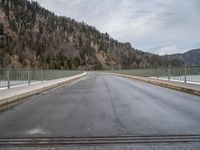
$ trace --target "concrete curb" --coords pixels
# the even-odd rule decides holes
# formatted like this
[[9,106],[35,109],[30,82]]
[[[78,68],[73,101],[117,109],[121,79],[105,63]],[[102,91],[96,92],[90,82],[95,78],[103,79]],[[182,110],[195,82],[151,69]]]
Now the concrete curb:
[[200,96],[200,90],[189,88],[182,86],[177,85],[170,83],[163,82],[160,80],[152,80],[148,78],[143,77],[139,77],[135,76],[122,74],[112,73],[108,73],[108,74],[120,76],[128,78],[133,79],[144,82],[160,86],[176,90],[188,93],[195,95],[196,95]]
[[66,79],[65,78],[62,78],[66,80],[63,81],[54,83],[48,85],[44,85],[44,86],[37,89],[35,89],[31,91],[27,91],[23,93],[17,94],[13,96],[7,97],[3,99],[0,99],[0,107],[8,104],[13,103],[21,99],[25,98],[29,96],[35,95],[40,93],[51,89],[65,84],[71,81],[76,80],[86,75],[87,74],[85,71],[84,73],[72,76],[66,77]]

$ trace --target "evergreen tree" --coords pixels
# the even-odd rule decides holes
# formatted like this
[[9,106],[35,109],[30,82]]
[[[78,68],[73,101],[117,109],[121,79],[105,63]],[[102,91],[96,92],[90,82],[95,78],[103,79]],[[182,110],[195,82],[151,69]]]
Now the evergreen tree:
[[1,36],[4,32],[4,27],[3,23],[0,23],[0,34]]

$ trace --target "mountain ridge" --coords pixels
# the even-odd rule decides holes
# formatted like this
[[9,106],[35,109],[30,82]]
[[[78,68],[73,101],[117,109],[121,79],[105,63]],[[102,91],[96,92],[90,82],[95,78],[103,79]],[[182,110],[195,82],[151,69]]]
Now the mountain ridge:
[[184,63],[186,66],[200,66],[200,48],[196,48],[198,49],[193,49],[188,51],[184,53],[172,54],[173,55],[169,55],[173,58],[181,59]]
[[100,33],[95,27],[90,26],[83,22],[78,22],[73,19],[61,16],[56,16],[55,14],[40,6],[37,2],[24,0],[0,0],[0,55],[0,67],[25,68],[39,68],[62,69],[78,69],[82,70],[89,69],[107,69],[114,68],[118,69],[137,68],[146,68],[166,66],[170,65],[175,66],[181,66],[184,62],[176,57],[169,59],[168,56],[158,56],[158,55],[138,50],[132,47],[130,43],[125,43],[119,42],[111,37],[106,33]]

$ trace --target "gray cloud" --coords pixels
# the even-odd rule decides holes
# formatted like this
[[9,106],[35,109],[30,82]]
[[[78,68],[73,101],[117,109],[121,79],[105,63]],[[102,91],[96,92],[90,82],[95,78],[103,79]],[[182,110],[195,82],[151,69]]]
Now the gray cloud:
[[190,49],[200,47],[200,42],[199,38],[200,32],[200,0],[168,0],[166,1],[160,0],[95,0],[37,0],[42,6],[56,13],[56,14],[73,18],[79,21],[83,21],[89,24],[94,26],[98,29],[103,32],[107,32],[114,38],[118,40],[123,42],[127,41],[131,42],[133,46],[139,49],[146,51],[160,54],[171,53],[183,52]]

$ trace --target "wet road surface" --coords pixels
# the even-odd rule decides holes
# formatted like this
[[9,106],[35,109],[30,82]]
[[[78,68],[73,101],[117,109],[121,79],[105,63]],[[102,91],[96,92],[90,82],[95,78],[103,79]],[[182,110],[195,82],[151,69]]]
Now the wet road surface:
[[88,75],[74,82],[61,87],[30,97],[23,103],[6,111],[0,113],[0,138],[17,137],[73,137],[112,136],[143,135],[179,135],[200,134],[200,97],[177,91],[145,83],[138,81],[117,76],[109,75],[101,73],[88,73]]

